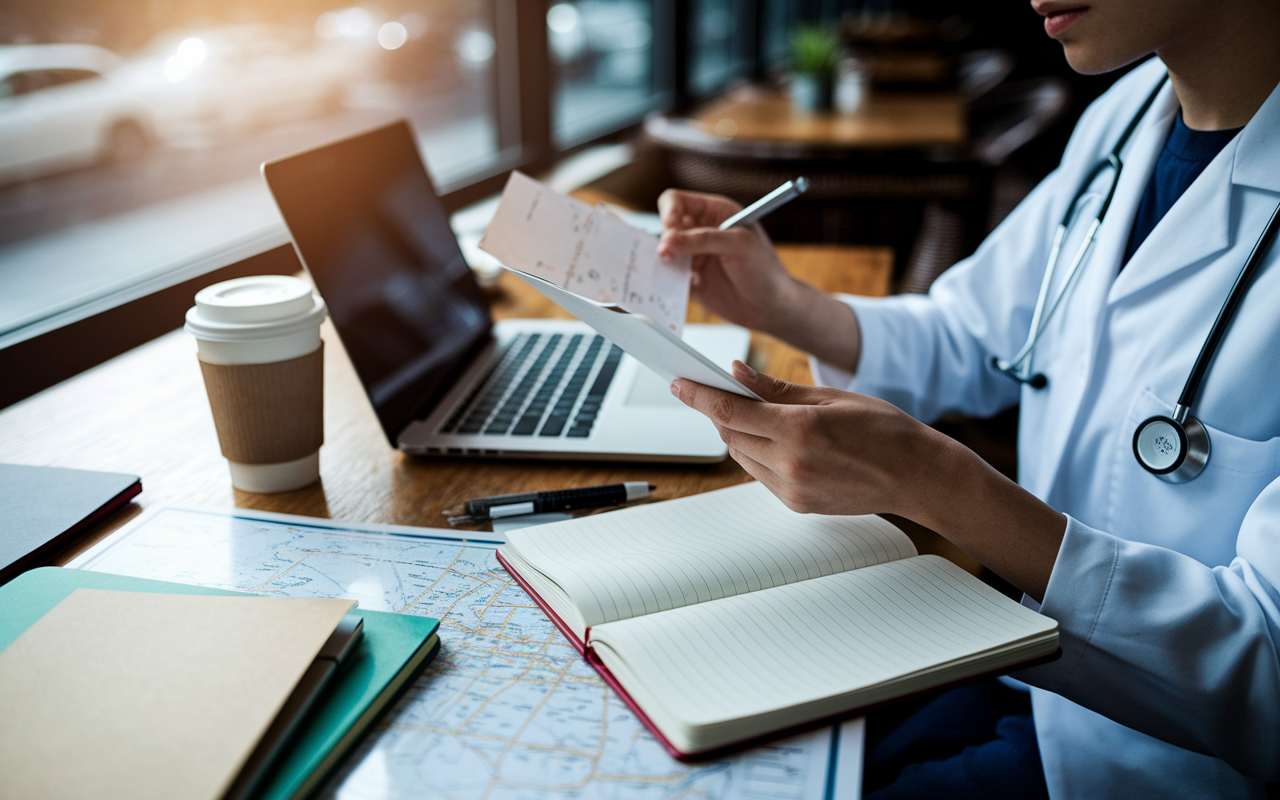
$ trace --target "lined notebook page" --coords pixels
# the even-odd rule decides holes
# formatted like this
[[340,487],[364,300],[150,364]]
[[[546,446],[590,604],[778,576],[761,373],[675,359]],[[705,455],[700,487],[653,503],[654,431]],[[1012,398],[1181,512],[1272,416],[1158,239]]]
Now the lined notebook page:
[[560,586],[578,608],[587,626],[643,615],[833,574],[915,555],[914,545],[902,531],[878,517],[805,515],[791,511],[762,485],[754,482],[709,493],[508,533],[508,543],[525,561]]
[[1056,623],[1002,596],[946,560],[936,556],[922,556],[650,616],[593,627],[590,637],[602,659],[663,730],[663,719],[678,726],[708,726],[829,698],[1055,630]]

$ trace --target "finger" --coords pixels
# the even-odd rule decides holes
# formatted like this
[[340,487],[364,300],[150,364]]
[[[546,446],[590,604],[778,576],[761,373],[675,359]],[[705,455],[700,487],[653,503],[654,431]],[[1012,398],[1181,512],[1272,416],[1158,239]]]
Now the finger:
[[741,210],[741,205],[726,197],[720,195],[672,189],[668,189],[660,196],[658,206],[660,219],[664,228],[690,228],[700,226],[716,225]]
[[668,189],[661,194],[658,201],[659,216],[664,229],[694,227],[699,216],[706,213],[708,201],[714,199],[714,195],[672,189]]
[[680,254],[673,246],[674,237],[678,234],[676,230],[672,228],[666,228],[659,236],[657,248],[657,255],[662,259],[671,259]]
[[763,464],[747,455],[730,447],[729,454],[747,473],[770,489],[775,495],[783,482],[773,471]]
[[732,373],[735,379],[769,403],[796,405],[802,404],[810,405],[824,402],[826,393],[822,388],[793,383],[758,372],[741,361],[735,360],[732,365]]
[[780,407],[696,383],[687,379],[677,379],[671,383],[672,393],[685,404],[705,415],[718,426],[764,438],[771,438],[771,434],[782,427]]
[[[686,254],[691,254],[694,264],[700,264],[716,254],[702,254],[694,253],[680,244],[680,239],[686,230],[679,228],[667,228],[659,236],[657,251],[659,257],[663,259],[669,259]],[[692,228],[692,224],[686,224],[685,229]],[[685,217],[686,223],[691,218]]]
[[716,425],[720,438],[732,449],[737,450],[763,464],[770,462],[770,453],[776,449],[776,443],[770,439],[725,427],[720,425]]
[[665,248],[674,254],[680,254],[745,257],[752,251],[761,248],[761,241],[758,235],[749,228],[738,227],[722,231],[717,228],[704,227],[684,230],[671,229],[664,231],[660,244],[660,250]]
[[669,189],[661,194],[658,200],[659,215],[663,229],[682,227],[678,224],[687,214],[686,208],[685,193],[677,190]]

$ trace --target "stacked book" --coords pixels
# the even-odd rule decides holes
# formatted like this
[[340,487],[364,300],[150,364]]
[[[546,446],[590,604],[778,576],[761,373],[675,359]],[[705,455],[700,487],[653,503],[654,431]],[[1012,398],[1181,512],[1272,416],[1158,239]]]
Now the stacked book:
[[233,800],[244,797],[301,798],[311,793],[364,732],[439,649],[436,619],[358,610],[352,600],[267,597],[69,569],[46,568],[29,571],[0,588],[0,769],[6,798],[109,797]]

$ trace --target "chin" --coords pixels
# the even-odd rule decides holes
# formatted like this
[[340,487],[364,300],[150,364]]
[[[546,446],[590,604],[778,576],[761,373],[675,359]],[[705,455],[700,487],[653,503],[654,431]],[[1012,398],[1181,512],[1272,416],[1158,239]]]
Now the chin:
[[1106,73],[1124,67],[1149,55],[1151,51],[1121,53],[1107,52],[1079,43],[1070,43],[1064,42],[1063,46],[1066,59],[1071,68],[1078,73],[1089,75]]

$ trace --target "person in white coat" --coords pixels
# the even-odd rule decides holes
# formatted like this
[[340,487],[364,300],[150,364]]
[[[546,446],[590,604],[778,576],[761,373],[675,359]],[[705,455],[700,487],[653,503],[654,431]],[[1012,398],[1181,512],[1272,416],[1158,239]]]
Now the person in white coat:
[[[1264,240],[1280,202],[1280,1],[1035,0],[1032,4],[1077,71],[1101,73],[1156,54],[1118,81],[1081,118],[1058,166],[970,257],[945,272],[926,297],[832,298],[788,276],[760,226],[716,230],[739,206],[724,198],[669,190],[659,202],[665,229],[658,252],[694,254],[696,297],[728,320],[773,334],[811,353],[819,388],[788,384],[735,364],[735,376],[764,399],[762,403],[678,379],[671,391],[714,421],[738,462],[796,511],[833,514],[892,513],[917,521],[947,537],[1026,594],[1026,602],[1060,623],[1061,659],[1017,674],[1031,689],[1034,731],[1030,744],[1039,789],[1014,780],[1008,793],[1073,797],[1266,797],[1280,782],[1280,248]],[[1197,419],[1209,441],[1207,464],[1189,480],[1159,473],[1166,450],[1193,445],[1169,432],[1139,442],[1138,428],[1151,417],[1179,417],[1185,387],[1220,311],[1255,248],[1255,269],[1208,360],[1184,423],[1189,436]],[[1017,484],[926,424],[949,412],[985,415],[1021,403]],[[948,782],[998,797],[1008,757],[963,762],[978,746],[931,764],[910,764],[875,797],[925,795]],[[1079,196],[1039,313],[1037,307],[1059,222]],[[1114,180],[1114,193],[1090,249],[1082,246]],[[1188,173],[1184,150],[1210,142],[1207,158]],[[1123,139],[1118,164],[1093,171]],[[1032,337],[1036,342],[1030,358],[1008,364]]]

